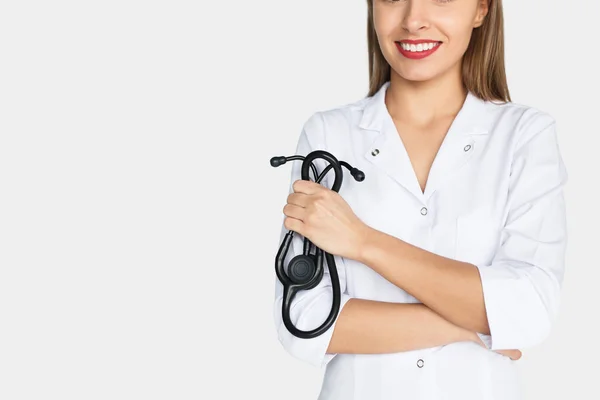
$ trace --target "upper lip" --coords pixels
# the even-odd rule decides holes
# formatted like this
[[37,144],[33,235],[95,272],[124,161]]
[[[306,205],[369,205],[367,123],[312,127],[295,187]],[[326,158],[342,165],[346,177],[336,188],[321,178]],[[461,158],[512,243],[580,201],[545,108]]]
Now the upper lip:
[[437,43],[441,42],[436,40],[422,39],[414,40],[404,39],[406,40],[401,40],[397,42],[404,43],[412,44],[427,43]]

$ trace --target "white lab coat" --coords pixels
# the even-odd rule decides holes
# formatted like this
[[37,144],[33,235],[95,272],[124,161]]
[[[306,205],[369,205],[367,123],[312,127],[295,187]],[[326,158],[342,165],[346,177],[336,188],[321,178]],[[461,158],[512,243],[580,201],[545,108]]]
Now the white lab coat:
[[[567,173],[557,143],[556,123],[550,115],[535,108],[513,103],[504,104],[482,101],[470,92],[452,124],[434,161],[423,194],[401,139],[384,103],[388,81],[375,95],[334,109],[315,113],[307,120],[299,137],[296,153],[304,155],[315,149],[323,149],[363,171],[366,180],[357,183],[345,168],[342,186],[339,192],[360,219],[370,226],[434,253],[474,264],[480,272],[491,335],[480,335],[492,348],[488,350],[472,342],[462,342],[426,349],[386,354],[325,354],[335,326],[315,339],[300,339],[290,334],[282,323],[281,312],[282,284],[275,279],[274,318],[279,339],[285,350],[298,359],[316,366],[326,366],[319,400],[360,400],[437,399],[456,400],[519,399],[521,389],[516,362],[492,349],[526,349],[540,343],[548,336],[558,311],[567,237],[563,188],[567,180]],[[341,310],[352,297],[390,302],[414,303],[419,301],[360,262],[335,255],[342,291]],[[329,312],[332,300],[331,283],[326,267],[322,282],[315,289],[300,292],[293,301],[290,317],[297,327],[306,331],[319,326]],[[285,263],[302,251],[302,236],[296,233]],[[289,192],[293,192],[292,183],[300,178],[301,161],[293,161]],[[327,188],[332,186],[335,172],[329,171],[326,181]],[[316,162],[320,173],[327,163],[319,158]],[[281,240],[287,230],[282,225]]]

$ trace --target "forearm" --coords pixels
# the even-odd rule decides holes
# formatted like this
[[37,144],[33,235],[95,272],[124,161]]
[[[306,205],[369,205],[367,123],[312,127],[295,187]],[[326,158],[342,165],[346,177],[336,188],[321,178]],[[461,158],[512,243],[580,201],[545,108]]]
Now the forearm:
[[480,275],[475,265],[441,256],[412,245],[397,238],[377,230],[371,230],[366,241],[359,261],[370,267],[392,283],[401,288],[447,320],[470,331],[489,334],[489,330]]
[[417,303],[394,303],[352,298],[345,306],[338,318],[327,353],[371,354],[400,352],[433,347],[461,341],[470,341],[477,340],[476,334],[449,322],[423,304]]

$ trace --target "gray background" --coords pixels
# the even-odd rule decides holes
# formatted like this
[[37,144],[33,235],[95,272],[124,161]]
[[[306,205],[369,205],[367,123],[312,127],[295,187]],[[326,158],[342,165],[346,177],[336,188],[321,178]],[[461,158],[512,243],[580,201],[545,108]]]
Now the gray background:
[[[277,1],[114,1],[4,1],[0,15],[0,399],[224,399],[261,398],[317,399],[323,372],[290,357],[278,343],[272,319],[274,264],[289,182],[290,166],[273,169],[268,162],[273,155],[292,155],[302,124],[313,112],[356,101],[367,92],[366,1],[329,0]],[[588,399],[600,397],[597,381],[598,338],[599,268],[597,258],[600,193],[594,183],[600,170],[598,114],[599,69],[596,39],[600,4],[594,1],[505,0],[507,74],[513,101],[548,111],[557,121],[561,149],[570,178],[566,191],[570,240],[560,320],[545,344],[524,351],[520,366],[528,399],[560,399],[583,394]]]

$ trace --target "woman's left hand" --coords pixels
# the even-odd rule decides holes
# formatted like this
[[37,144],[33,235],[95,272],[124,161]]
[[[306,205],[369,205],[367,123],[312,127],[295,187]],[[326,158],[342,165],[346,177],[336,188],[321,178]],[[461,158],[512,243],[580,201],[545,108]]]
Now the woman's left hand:
[[[504,349],[502,350],[490,350],[495,352],[508,357],[515,361],[520,359],[522,356],[522,352],[518,349]],[[486,345],[477,334],[476,332],[469,331],[469,333],[474,341],[483,347],[483,348],[488,349]]]
[[494,351],[498,353],[508,357],[515,361],[520,359],[522,357],[522,353],[520,350],[516,349],[511,349],[509,350],[496,350]]
[[283,211],[286,216],[283,223],[286,229],[294,231],[307,238],[317,246],[326,252],[343,257],[356,260],[359,256],[370,228],[359,219],[345,200],[336,192],[318,183],[304,180],[296,180],[292,186],[295,193],[290,193]]

